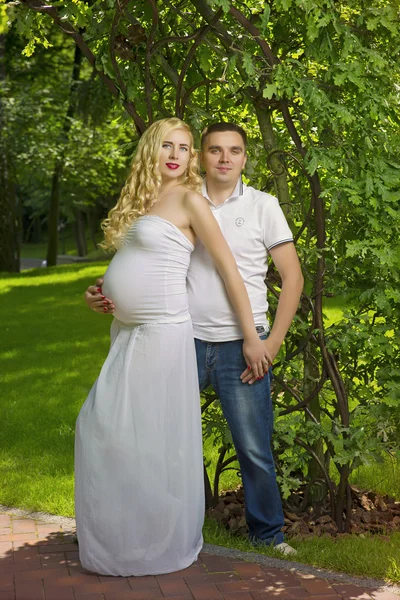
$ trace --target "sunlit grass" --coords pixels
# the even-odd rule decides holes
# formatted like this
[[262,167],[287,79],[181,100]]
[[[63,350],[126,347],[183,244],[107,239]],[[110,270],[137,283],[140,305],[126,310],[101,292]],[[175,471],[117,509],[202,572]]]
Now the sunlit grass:
[[350,481],[354,484],[363,489],[371,489],[380,494],[386,494],[393,497],[398,501],[400,498],[400,464],[395,458],[385,455],[381,463],[375,463],[361,466],[352,473]]
[[37,269],[14,276],[0,278],[0,294],[3,309],[0,316],[0,328],[3,333],[0,340],[0,384],[1,388],[0,419],[0,502],[7,505],[47,511],[68,516],[73,515],[73,434],[75,420],[80,408],[97,376],[108,349],[110,320],[89,311],[83,301],[82,294],[88,284],[104,273],[106,262],[88,265],[68,265],[50,269]]
[[[400,533],[396,532],[388,536],[369,535],[357,536],[346,536],[337,538],[325,537],[316,537],[304,539],[296,538],[289,540],[291,545],[297,549],[296,561],[341,572],[349,573],[360,576],[386,580],[395,583],[400,583]],[[249,552],[255,552],[282,559],[292,560],[291,556],[285,557],[272,548],[259,545],[254,547],[244,538],[233,536],[214,520],[207,518],[204,526],[203,533],[206,542],[226,547],[230,547]]]

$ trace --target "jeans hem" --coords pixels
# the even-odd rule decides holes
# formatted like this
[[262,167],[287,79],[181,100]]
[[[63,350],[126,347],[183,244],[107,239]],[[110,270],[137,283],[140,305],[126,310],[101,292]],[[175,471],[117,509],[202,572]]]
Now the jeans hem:
[[284,537],[282,533],[281,533],[271,538],[261,539],[262,538],[253,537],[249,537],[249,540],[252,545],[256,547],[257,546],[276,546],[284,542]]

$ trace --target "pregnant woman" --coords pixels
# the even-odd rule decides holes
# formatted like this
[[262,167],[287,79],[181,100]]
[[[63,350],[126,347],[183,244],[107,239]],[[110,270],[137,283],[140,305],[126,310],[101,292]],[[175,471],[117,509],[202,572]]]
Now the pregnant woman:
[[111,347],[100,374],[80,412],[77,422],[75,457],[77,530],[81,563],[86,569],[108,575],[149,575],[173,572],[187,567],[195,561],[202,546],[202,529],[204,510],[203,471],[200,404],[194,342],[186,289],[186,274],[197,235],[216,262],[240,321],[244,336],[243,353],[250,368],[262,377],[267,359],[264,347],[257,334],[247,293],[230,250],[205,200],[198,192],[200,181],[192,135],[188,126],[177,118],[158,120],[143,134],[133,161],[130,174],[117,203],[103,224],[105,236],[103,248],[117,250],[104,277],[103,293],[115,300],[116,307],[111,330]]

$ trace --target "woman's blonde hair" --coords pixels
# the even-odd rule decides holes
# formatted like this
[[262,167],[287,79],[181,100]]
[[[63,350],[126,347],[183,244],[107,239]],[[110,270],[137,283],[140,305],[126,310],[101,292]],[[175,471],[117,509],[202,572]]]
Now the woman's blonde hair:
[[104,240],[99,246],[106,250],[112,251],[120,247],[127,230],[135,219],[147,213],[157,201],[161,182],[161,176],[158,165],[162,144],[169,132],[178,129],[182,129],[188,133],[190,138],[189,151],[189,161],[186,170],[177,181],[192,190],[199,191],[201,184],[199,173],[197,153],[194,148],[193,137],[189,126],[178,118],[169,118],[156,121],[145,131],[139,141],[138,146],[131,165],[131,171],[121,192],[118,202],[111,210],[101,226],[104,232]]

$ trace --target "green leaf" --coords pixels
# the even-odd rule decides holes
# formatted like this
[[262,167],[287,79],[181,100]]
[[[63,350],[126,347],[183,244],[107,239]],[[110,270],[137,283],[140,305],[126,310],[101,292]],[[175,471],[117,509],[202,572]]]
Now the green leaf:
[[29,57],[33,55],[36,47],[37,39],[38,38],[34,37],[28,43],[23,50],[22,53],[24,56]]
[[277,92],[277,87],[275,83],[271,83],[266,85],[263,90],[263,97],[266,98],[271,99]]
[[[0,35],[2,34],[6,34],[8,30],[9,24],[9,15],[10,11],[8,10],[8,6],[4,4],[0,4]],[[1,0],[2,2],[5,0]]]
[[213,8],[222,8],[224,12],[224,13],[228,13],[230,9],[230,0],[210,0],[209,3]]
[[373,179],[370,173],[367,173],[366,175],[365,186],[366,196],[369,197],[373,194],[374,188],[374,184]]
[[253,62],[253,58],[252,55],[247,52],[244,52],[243,57],[243,66],[249,78],[252,78],[255,74],[255,70]]
[[205,73],[208,73],[211,69],[213,65],[213,60],[212,62],[213,54],[212,49],[207,46],[202,46],[199,52],[199,59],[201,67]]
[[267,27],[269,22],[271,11],[270,7],[268,3],[266,3],[265,6],[264,10],[261,16],[261,22],[260,29],[262,34],[265,35],[266,33]]

